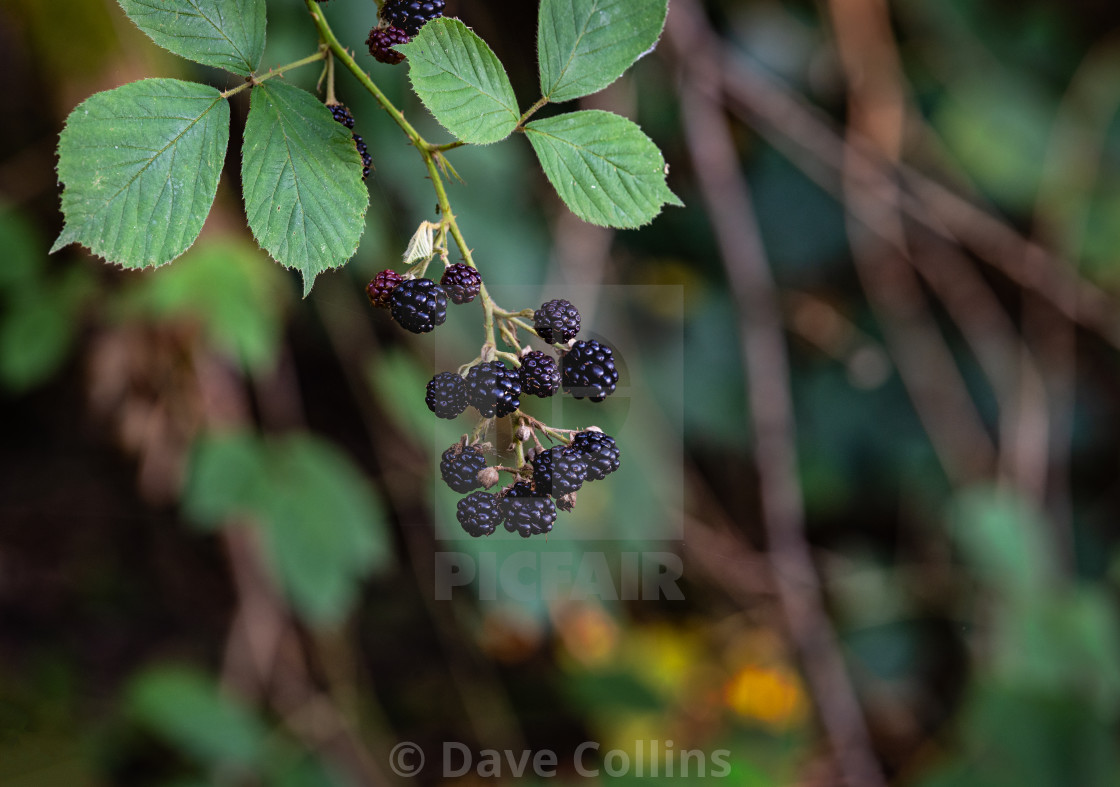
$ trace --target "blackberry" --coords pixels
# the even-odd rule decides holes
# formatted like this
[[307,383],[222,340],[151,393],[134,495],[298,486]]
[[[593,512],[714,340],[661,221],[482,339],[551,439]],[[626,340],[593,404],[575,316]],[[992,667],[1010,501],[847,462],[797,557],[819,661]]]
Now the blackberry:
[[615,391],[619,377],[614,361],[611,348],[594,340],[577,341],[562,359],[562,382],[564,391],[570,393],[577,399],[587,397],[594,402],[600,402]]
[[579,490],[587,475],[589,468],[587,456],[579,449],[562,446],[558,446],[537,454],[533,460],[533,485],[538,493],[558,498]]
[[481,450],[476,446],[463,446],[456,444],[444,451],[441,459],[440,470],[442,478],[452,490],[463,493],[480,488],[481,484],[477,478],[478,473],[486,467],[486,460]]
[[515,411],[520,405],[521,387],[517,372],[507,367],[500,361],[492,361],[474,366],[469,370],[465,380],[467,388],[469,404],[475,407],[483,417],[505,416]]
[[352,135],[354,143],[362,161],[362,178],[366,180],[372,167],[372,158],[368,151],[366,144],[360,135],[353,133]]
[[389,308],[389,298],[394,289],[405,280],[398,272],[391,269],[379,271],[366,287],[367,296],[374,307]]
[[481,276],[475,268],[463,263],[456,263],[446,269],[440,281],[441,285],[446,289],[451,300],[456,304],[463,304],[472,302],[479,293],[482,282]]
[[478,537],[491,535],[502,521],[502,516],[500,502],[497,495],[481,491],[476,491],[459,500],[457,506],[456,517],[465,532],[474,537]]
[[342,124],[348,129],[353,130],[355,126],[355,121],[349,108],[341,104],[328,104],[327,106],[331,113],[334,120]]
[[419,334],[431,331],[446,320],[447,295],[443,288],[430,279],[411,279],[404,281],[392,290],[388,300],[393,319],[408,331]]
[[403,30],[411,36],[415,36],[420,30],[424,23],[432,19],[442,16],[446,5],[445,0],[386,0],[380,11],[380,18],[391,25]]
[[505,494],[500,503],[505,529],[509,532],[516,532],[524,538],[538,534],[550,532],[556,519],[556,506],[550,498],[536,494],[527,482],[516,482]]
[[549,343],[566,343],[572,339],[578,334],[581,322],[579,313],[575,306],[566,300],[556,299],[544,303],[534,314],[534,328],[540,338]]
[[522,365],[519,370],[519,377],[523,393],[532,395],[542,398],[546,398],[555,394],[561,385],[561,375],[555,359],[541,351],[531,351],[521,358]]
[[584,453],[588,461],[588,469],[586,481],[600,480],[619,468],[620,464],[620,450],[614,438],[598,431],[586,431],[575,434],[569,446]]
[[412,36],[400,28],[390,25],[388,26],[377,26],[371,29],[366,42],[370,54],[380,62],[391,65],[395,65],[404,61],[405,55],[391,48],[400,44],[405,44],[411,41]]
[[425,401],[428,408],[438,417],[444,419],[453,419],[462,413],[468,406],[466,385],[459,374],[452,372],[443,372],[434,376],[427,385]]

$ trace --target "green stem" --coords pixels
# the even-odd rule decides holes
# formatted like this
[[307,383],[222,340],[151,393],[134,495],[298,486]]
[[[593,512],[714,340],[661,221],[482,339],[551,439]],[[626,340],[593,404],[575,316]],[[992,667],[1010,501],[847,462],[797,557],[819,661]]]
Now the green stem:
[[242,84],[221,93],[221,97],[227,99],[234,95],[286,72],[313,62],[322,61],[327,55],[327,51],[324,47],[314,54],[270,70],[267,74],[260,76],[252,75]]
[[523,113],[518,122],[516,130],[522,130],[525,122],[542,107],[549,103],[549,99],[546,97],[542,97],[527,110]]

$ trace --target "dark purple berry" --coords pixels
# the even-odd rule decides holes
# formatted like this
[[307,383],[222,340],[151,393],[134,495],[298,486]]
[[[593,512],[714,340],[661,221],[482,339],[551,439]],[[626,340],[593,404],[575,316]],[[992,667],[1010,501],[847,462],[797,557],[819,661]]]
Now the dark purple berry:
[[389,297],[389,305],[393,319],[402,327],[413,333],[425,333],[444,323],[446,319],[447,296],[442,287],[429,279],[409,279],[395,287]]
[[370,32],[366,42],[370,54],[380,62],[391,65],[395,65],[404,61],[405,55],[393,49],[395,45],[405,44],[411,41],[412,36],[403,30],[393,26],[375,26]]
[[566,343],[572,339],[578,334],[581,322],[579,313],[575,306],[566,300],[556,299],[544,303],[534,314],[534,327],[539,337],[549,343]]
[[467,387],[460,375],[453,372],[443,372],[434,376],[427,385],[425,402],[429,409],[438,417],[444,419],[453,419],[462,413],[468,405],[467,396]]
[[341,104],[328,104],[327,106],[331,113],[334,120],[342,124],[348,129],[353,130],[355,126],[355,121],[349,108]]
[[362,178],[366,180],[372,167],[372,158],[368,151],[366,144],[360,135],[353,133],[352,136],[357,150],[361,158],[362,164]]
[[609,347],[594,340],[577,341],[564,356],[562,362],[562,383],[564,391],[570,393],[577,399],[587,397],[593,402],[600,402],[616,390],[619,375],[614,363],[613,352]]
[[477,364],[469,370],[465,379],[468,391],[468,403],[475,407],[483,417],[503,417],[515,411],[520,405],[521,386],[517,372],[507,367],[500,361]]
[[459,500],[457,506],[456,517],[465,532],[474,537],[488,536],[493,533],[502,521],[501,506],[497,495],[481,491],[476,491]]
[[575,434],[569,446],[584,453],[588,461],[587,481],[600,480],[619,468],[620,464],[620,450],[614,438],[599,431],[586,431]]
[[386,0],[380,11],[381,20],[403,30],[411,36],[415,36],[426,21],[442,16],[446,4],[444,0]]
[[441,285],[446,289],[451,300],[456,304],[465,304],[473,301],[480,291],[482,280],[478,271],[469,265],[462,263],[456,263],[446,269],[440,281]]
[[397,272],[391,269],[379,271],[366,287],[367,296],[374,307],[389,308],[389,298],[393,290],[404,281],[403,277]]
[[442,478],[452,490],[462,493],[468,492],[483,486],[477,477],[478,473],[486,467],[486,460],[481,450],[476,446],[463,446],[456,444],[445,450],[441,458],[440,469]]
[[564,446],[558,446],[537,454],[533,460],[533,486],[538,493],[558,498],[579,490],[588,474],[588,459],[580,450]]
[[517,482],[507,490],[501,500],[501,509],[505,527],[508,532],[516,532],[524,538],[551,531],[556,518],[556,510],[554,502],[550,498],[535,493],[531,485],[525,482]]
[[558,391],[561,383],[561,374],[555,359],[541,351],[530,351],[521,358],[521,366],[519,370],[519,376],[523,393],[543,398],[550,397]]

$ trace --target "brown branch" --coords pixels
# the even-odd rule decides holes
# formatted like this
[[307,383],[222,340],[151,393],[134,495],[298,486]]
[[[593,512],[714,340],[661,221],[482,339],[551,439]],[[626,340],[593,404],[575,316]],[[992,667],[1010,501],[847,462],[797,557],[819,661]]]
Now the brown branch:
[[834,756],[844,781],[851,787],[875,787],[885,784],[832,627],[821,606],[819,582],[804,533],[804,515],[797,473],[797,460],[788,363],[776,290],[755,221],[751,197],[743,177],[722,105],[699,86],[721,82],[721,65],[713,56],[711,35],[694,0],[679,0],[671,5],[667,38],[683,68],[681,98],[686,137],[696,174],[717,238],[728,279],[739,308],[744,365],[758,467],[762,513],[769,543],[769,555],[789,635],[796,648]]

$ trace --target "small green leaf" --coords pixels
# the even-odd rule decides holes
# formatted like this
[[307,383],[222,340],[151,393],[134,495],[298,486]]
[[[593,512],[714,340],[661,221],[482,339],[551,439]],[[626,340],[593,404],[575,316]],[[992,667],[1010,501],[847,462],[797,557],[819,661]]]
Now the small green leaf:
[[268,483],[264,451],[259,439],[249,432],[234,432],[223,434],[203,434],[193,444],[182,501],[184,513],[188,519],[201,529],[208,530],[218,529],[230,517],[256,515]]
[[199,63],[224,69],[247,77],[257,68],[263,53],[265,42],[266,13],[264,0],[117,0],[132,21],[158,45],[176,54]]
[[214,87],[170,79],[147,79],[94,95],[73,110],[60,137],[58,175],[64,187],[61,204],[66,223],[51,252],[76,242],[112,262],[134,269],[168,263],[183,253],[196,240],[215,197],[229,136],[229,104]]
[[370,195],[361,180],[361,162],[349,130],[333,119],[324,104],[304,90],[273,80],[254,87],[244,134],[242,177],[245,204],[250,228],[259,244],[282,265],[301,271],[305,297],[310,291],[316,276],[325,270],[342,266],[355,253],[363,228]]
[[656,145],[632,122],[615,114],[598,110],[585,110],[527,123],[526,133],[549,180],[571,211],[585,221],[602,226],[632,228],[649,223],[666,203],[679,206],[683,203],[666,186],[666,165]]
[[516,128],[520,116],[515,95],[503,66],[488,46],[463,23],[455,19],[439,18],[424,25],[419,34],[409,43],[395,47],[408,57],[410,79],[417,94],[439,123],[458,139],[473,144],[489,144],[505,138]]
[[542,0],[538,33],[541,94],[553,102],[567,101],[599,91],[613,82],[642,55],[652,49],[661,33],[666,19],[668,0]]
[[233,765],[246,769],[261,762],[267,732],[262,723],[243,706],[222,695],[210,677],[198,670],[176,667],[152,668],[135,679],[128,692],[128,706],[136,718],[204,765]]

